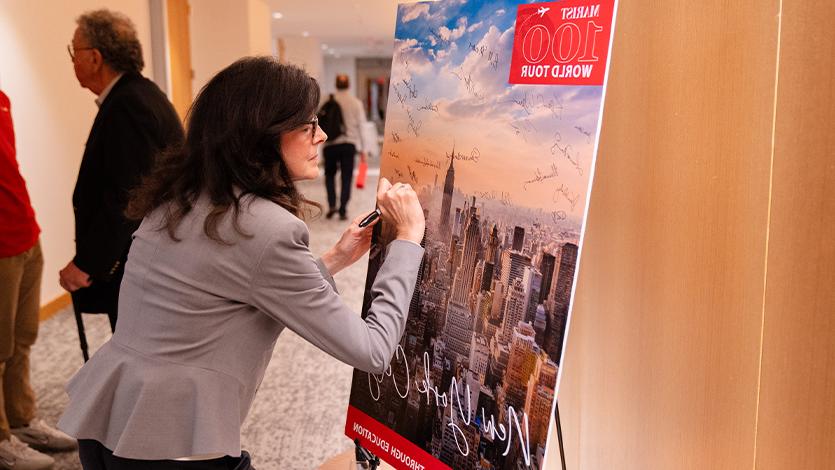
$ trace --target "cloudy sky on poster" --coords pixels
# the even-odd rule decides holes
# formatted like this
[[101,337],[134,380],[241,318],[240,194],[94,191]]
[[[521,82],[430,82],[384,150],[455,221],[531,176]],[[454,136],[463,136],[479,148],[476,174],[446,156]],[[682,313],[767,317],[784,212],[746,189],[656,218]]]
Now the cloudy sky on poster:
[[[510,193],[514,205],[565,211],[573,217],[582,216],[598,120],[602,86],[574,86],[508,85],[508,78],[517,8],[508,8],[507,2],[479,2],[451,1],[435,3],[430,2],[400,5],[396,33],[384,149],[384,168],[391,163],[396,168],[404,161],[422,160],[427,164],[410,166],[408,170],[420,184],[431,184],[436,174],[442,184],[448,161],[445,157],[454,146],[461,161],[456,161],[456,187],[468,194]],[[554,187],[563,186],[567,191],[555,192]],[[441,169],[433,167],[432,163],[440,163]]]

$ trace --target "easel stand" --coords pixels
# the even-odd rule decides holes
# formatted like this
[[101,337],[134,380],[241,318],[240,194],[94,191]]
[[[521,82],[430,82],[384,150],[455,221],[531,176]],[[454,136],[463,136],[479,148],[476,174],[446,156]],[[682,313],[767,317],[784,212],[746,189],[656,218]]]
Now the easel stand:
[[372,470],[376,470],[380,463],[380,458],[361,446],[359,439],[354,439],[355,447],[355,459],[357,463],[357,470],[363,470],[367,469]]
[[561,427],[561,421],[560,419],[558,401],[555,405],[555,412],[556,424],[558,440],[560,456],[561,460],[562,470],[566,470],[566,466],[564,449],[562,432]]

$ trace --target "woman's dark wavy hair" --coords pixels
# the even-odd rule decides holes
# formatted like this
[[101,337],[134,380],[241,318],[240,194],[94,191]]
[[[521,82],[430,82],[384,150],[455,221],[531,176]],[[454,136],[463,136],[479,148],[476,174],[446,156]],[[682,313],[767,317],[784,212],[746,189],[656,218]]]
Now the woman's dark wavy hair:
[[321,206],[305,198],[298,192],[284,163],[280,148],[280,135],[303,125],[315,115],[320,96],[318,83],[300,68],[282,63],[271,57],[249,57],[238,60],[214,76],[200,92],[189,112],[185,143],[179,148],[171,149],[162,155],[154,169],[133,193],[127,209],[127,217],[138,220],[163,205],[166,209],[161,229],[165,228],[172,239],[177,240],[175,232],[181,221],[192,209],[198,197],[205,194],[211,201],[212,209],[204,222],[204,231],[209,238],[223,244],[230,244],[218,234],[218,224],[231,207],[233,214],[233,226],[240,235],[246,236],[237,221],[243,196],[251,195],[270,200],[300,218],[304,217],[306,207],[314,206],[321,213]]

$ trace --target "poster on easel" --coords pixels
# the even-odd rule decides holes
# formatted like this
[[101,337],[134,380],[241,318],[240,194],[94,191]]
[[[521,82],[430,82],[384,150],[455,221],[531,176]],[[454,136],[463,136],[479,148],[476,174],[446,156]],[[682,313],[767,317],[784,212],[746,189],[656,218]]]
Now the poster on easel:
[[[599,138],[617,0],[570,0],[534,3],[507,0],[481,1],[444,0],[399,5],[380,174],[391,181],[411,184],[417,192],[426,216],[425,252],[404,335],[386,373],[378,375],[354,371],[345,433],[397,469],[544,469],[549,426],[553,416]],[[393,235],[391,228],[378,223],[372,244],[363,311],[368,312],[371,286]]]

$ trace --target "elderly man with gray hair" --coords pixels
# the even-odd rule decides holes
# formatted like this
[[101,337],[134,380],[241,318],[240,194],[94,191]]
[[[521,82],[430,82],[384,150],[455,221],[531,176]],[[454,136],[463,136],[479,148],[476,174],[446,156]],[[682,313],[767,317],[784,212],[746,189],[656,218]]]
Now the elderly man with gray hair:
[[157,85],[140,74],[144,66],[142,48],[131,20],[122,14],[103,9],[85,13],[76,19],[77,26],[68,49],[78,83],[98,96],[95,101],[99,109],[87,140],[72,199],[75,219],[75,256],[60,272],[59,283],[71,293],[75,310],[87,313],[107,313],[113,330],[116,324],[119,288],[132,235],[139,223],[125,219],[124,212],[130,192],[150,169],[157,154],[172,146],[179,145],[183,139],[183,127],[171,103]]

